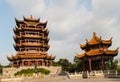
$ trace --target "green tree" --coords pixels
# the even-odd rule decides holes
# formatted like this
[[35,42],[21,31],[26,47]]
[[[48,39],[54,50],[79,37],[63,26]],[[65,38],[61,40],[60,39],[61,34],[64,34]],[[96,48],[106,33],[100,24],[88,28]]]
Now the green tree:
[[[120,71],[120,66],[118,66],[118,61],[113,61],[113,68],[112,66],[113,69],[112,70]],[[105,70],[111,70],[111,63],[112,62],[109,61],[105,62]]]
[[62,71],[66,71],[71,72],[75,71],[74,68],[74,64],[71,63],[71,61],[70,63],[68,59],[60,59],[57,61],[53,61],[53,64],[51,65],[56,66],[61,66],[62,67]]
[[79,61],[79,59],[75,57],[74,59],[74,63],[72,63],[67,59],[59,59],[59,60],[55,62],[54,60],[53,62],[53,66],[61,66],[62,67],[62,71],[72,72],[76,72],[74,71],[78,72],[82,71],[82,63],[80,59]]
[[113,64],[113,69],[116,70],[117,70],[118,66],[118,62],[116,61],[114,61]]
[[65,71],[69,71],[69,68],[71,67],[69,67],[71,63],[70,64],[69,60],[65,59],[61,59],[57,62],[62,66],[62,70]]
[[105,70],[110,70],[111,69],[111,65],[110,61],[106,61],[105,64]]
[[52,61],[52,66],[62,66],[57,62],[59,61]]
[[82,71],[83,67],[82,65],[82,61],[76,57],[74,59],[74,68],[76,72],[78,72]]

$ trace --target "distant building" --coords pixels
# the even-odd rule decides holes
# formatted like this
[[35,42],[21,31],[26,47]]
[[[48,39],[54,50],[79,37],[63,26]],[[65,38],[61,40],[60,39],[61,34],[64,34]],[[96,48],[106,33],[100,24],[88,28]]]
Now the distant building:
[[116,55],[117,57],[118,52],[118,48],[114,50],[109,50],[108,48],[111,46],[112,42],[112,38],[111,38],[108,40],[104,40],[100,37],[96,36],[96,34],[94,31],[93,36],[89,42],[86,38],[86,43],[84,44],[80,44],[80,48],[85,51],[84,52],[83,54],[78,54],[76,57],[82,61],[83,65],[83,71],[87,71],[91,72],[93,70],[104,70],[105,68],[105,62],[107,61],[111,61],[111,70],[113,66],[112,65],[113,59]]
[[48,35],[49,33],[48,29],[46,28],[47,22],[43,22],[39,21],[41,19],[36,19],[31,16],[32,17],[28,18],[22,17],[25,19],[23,20],[19,20],[15,19],[16,21],[16,25],[14,29],[13,28],[14,32],[15,36],[14,35],[14,40],[15,42],[14,47],[17,52],[16,54],[11,56],[12,57],[7,57],[13,67],[30,66],[50,66],[52,62],[55,58],[55,56],[49,56],[47,52],[50,46],[48,43],[49,41]]

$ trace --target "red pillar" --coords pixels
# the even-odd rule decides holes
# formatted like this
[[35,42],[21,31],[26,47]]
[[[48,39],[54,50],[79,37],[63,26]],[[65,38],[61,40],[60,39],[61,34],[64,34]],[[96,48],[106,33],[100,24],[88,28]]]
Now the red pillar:
[[22,59],[22,66],[24,66],[24,61]]
[[45,66],[45,62],[46,61],[42,60],[42,66]]
[[111,58],[111,71],[113,68],[113,58]]
[[14,67],[13,62],[11,62],[11,66]]
[[20,62],[16,61],[17,65],[17,67],[19,67],[19,63]]
[[45,60],[45,66],[48,66],[48,60]]
[[105,65],[104,61],[104,57],[102,55],[102,70],[104,70],[105,66],[103,65]]
[[91,59],[90,58],[88,59],[89,63],[89,70],[91,73],[92,70]]
[[85,61],[83,60],[82,59],[83,71],[86,71],[85,65]]
[[104,70],[104,61],[102,59],[102,70]]
[[38,61],[36,61],[36,65],[38,66]]
[[53,65],[52,64],[52,61],[49,61],[49,66]]
[[30,66],[30,61],[28,61],[28,66]]

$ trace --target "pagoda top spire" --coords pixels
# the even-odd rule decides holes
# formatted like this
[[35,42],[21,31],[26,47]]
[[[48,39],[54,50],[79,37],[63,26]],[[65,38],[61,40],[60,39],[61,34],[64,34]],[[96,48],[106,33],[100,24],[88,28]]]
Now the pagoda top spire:
[[35,20],[37,19],[32,17],[34,16],[30,15],[31,16],[27,19],[34,20]]
[[32,15],[30,15],[30,19],[33,19]]
[[93,32],[93,35],[96,36],[96,32]]
[[40,21],[40,18],[35,18],[31,15],[28,17],[23,16],[23,20],[19,20],[16,18],[15,17],[16,25],[19,26],[20,24],[24,24],[28,26],[32,25],[37,26],[35,25],[40,25],[40,24],[44,26],[45,27],[46,27],[47,21],[43,22]]
[[31,16],[27,18],[23,16],[24,20],[27,21],[31,20],[35,21],[39,21],[40,19],[41,18],[36,19],[35,17],[34,19],[32,15],[29,15]]

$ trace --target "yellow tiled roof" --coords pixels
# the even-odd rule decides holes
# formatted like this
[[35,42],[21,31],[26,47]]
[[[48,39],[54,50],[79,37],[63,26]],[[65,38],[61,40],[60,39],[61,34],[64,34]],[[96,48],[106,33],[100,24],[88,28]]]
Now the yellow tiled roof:
[[102,55],[104,53],[103,50],[97,49],[93,49],[87,52],[84,53],[88,56],[89,56]]
[[11,57],[7,56],[7,59],[10,61],[14,60],[13,59],[12,55]]
[[76,57],[80,59],[84,57],[85,55],[88,56],[93,56],[102,55],[106,56],[107,55],[116,56],[118,53],[118,49],[120,48],[118,48],[114,50],[102,49],[93,49],[87,52],[84,53],[86,54],[78,54]]
[[82,58],[86,55],[84,54],[77,54],[76,58],[77,57],[78,58]]
[[88,41],[87,39],[86,44],[80,44],[80,46],[83,50],[86,46],[90,45],[94,45],[102,43],[103,44],[108,44],[108,45],[112,43],[112,38],[111,38],[108,40],[102,40],[101,37],[96,36],[96,33],[94,31],[93,36],[91,39],[91,40]]
[[115,55],[118,54],[118,49],[120,48],[118,48],[114,50],[105,50],[105,54],[111,55]]
[[19,52],[15,55],[13,55],[10,57],[7,56],[7,59],[10,61],[21,59],[47,59],[54,60],[55,58],[55,56],[50,56],[46,53],[44,52],[38,53],[34,53],[34,56],[33,53],[28,53],[20,52],[19,54]]

